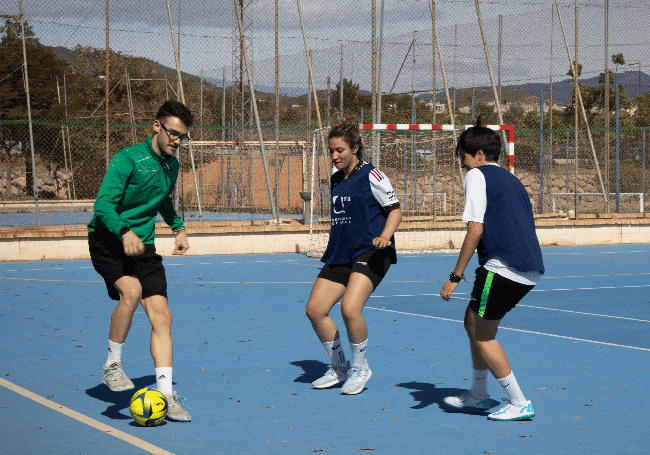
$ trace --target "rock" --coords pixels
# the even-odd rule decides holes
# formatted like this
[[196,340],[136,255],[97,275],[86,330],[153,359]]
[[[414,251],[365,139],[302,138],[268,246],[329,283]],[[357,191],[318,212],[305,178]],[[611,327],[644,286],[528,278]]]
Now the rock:
[[42,178],[43,185],[54,186],[56,185],[55,181],[50,174],[44,174]]
[[12,186],[13,186],[19,189],[24,190],[26,187],[26,177],[23,175],[11,180]]

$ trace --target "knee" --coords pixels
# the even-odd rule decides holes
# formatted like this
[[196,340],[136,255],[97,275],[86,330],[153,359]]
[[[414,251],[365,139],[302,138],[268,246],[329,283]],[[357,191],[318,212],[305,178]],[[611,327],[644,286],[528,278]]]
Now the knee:
[[120,295],[120,304],[124,304],[134,308],[138,305],[141,299],[142,291],[141,285],[139,283],[135,283],[127,288],[121,290]]
[[352,321],[356,319],[361,317],[361,311],[355,307],[350,306],[343,304],[342,305],[341,310],[342,318],[343,318],[345,322]]
[[314,306],[313,306],[308,303],[306,306],[305,313],[306,311],[306,315],[310,320],[311,321],[316,321],[323,318],[327,316],[329,314],[323,312]]
[[153,330],[170,330],[172,323],[172,314],[170,309],[166,306],[162,307],[157,307],[154,311],[150,311],[149,317]]

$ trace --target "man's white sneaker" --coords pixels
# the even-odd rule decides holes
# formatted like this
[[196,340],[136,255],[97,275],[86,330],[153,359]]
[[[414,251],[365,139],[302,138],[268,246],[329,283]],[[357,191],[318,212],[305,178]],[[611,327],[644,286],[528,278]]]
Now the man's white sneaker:
[[351,369],[348,372],[347,379],[342,387],[341,392],[344,394],[357,394],[363,391],[366,383],[370,379],[372,372],[366,363],[366,366],[352,365]]
[[345,364],[334,366],[330,366],[326,373],[320,378],[312,382],[312,386],[317,389],[330,387],[346,380],[347,378],[347,374],[350,368],[349,362],[347,360]]
[[117,392],[134,389],[134,383],[126,376],[119,361],[103,367],[103,371],[102,382],[108,386],[112,391]]
[[191,416],[187,411],[181,407],[180,401],[183,401],[184,405],[184,399],[179,398],[174,390],[173,394],[165,395],[165,397],[168,403],[167,419],[173,421],[191,421]]
[[509,402],[508,404],[499,410],[487,416],[488,420],[506,421],[527,420],[535,416],[534,410],[531,401],[527,401],[523,406],[516,406]]
[[479,400],[479,399],[473,397],[470,392],[457,396],[451,396],[443,398],[444,403],[452,407],[460,409],[464,408],[468,408],[484,410],[492,407],[491,403],[492,401],[489,396]]

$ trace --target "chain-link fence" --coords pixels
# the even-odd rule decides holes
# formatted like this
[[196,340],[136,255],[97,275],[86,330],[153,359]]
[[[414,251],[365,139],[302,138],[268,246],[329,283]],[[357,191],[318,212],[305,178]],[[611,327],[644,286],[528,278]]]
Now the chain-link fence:
[[[353,116],[365,123],[399,123],[468,124],[481,114],[485,123],[515,125],[515,171],[528,190],[537,212],[576,210],[579,214],[644,211],[646,204],[646,136],[650,123],[650,79],[646,73],[650,44],[650,11],[642,0],[583,2],[564,0],[536,2],[478,2],[493,75],[491,79],[474,0],[339,2],[278,0],[117,2],[54,0],[23,0],[27,72],[24,67],[19,0],[9,0],[0,5],[0,15],[8,16],[0,31],[0,225],[85,224],[92,216],[92,203],[110,158],[120,148],[147,138],[155,112],[165,99],[180,99],[179,65],[185,102],[196,115],[191,133],[199,194],[198,198],[187,147],[181,150],[181,173],[174,199],[186,220],[196,220],[200,198],[204,221],[271,218],[270,184],[278,216],[301,217],[314,129],[337,122],[343,116]],[[397,141],[374,143],[381,152],[379,168],[402,176],[399,163],[391,164],[388,157],[399,156]],[[432,211],[435,198],[415,197],[416,183],[404,182],[404,200]],[[265,172],[247,71],[251,71],[268,172]],[[570,61],[577,59],[583,109],[576,107]],[[420,175],[433,175],[433,167],[444,165],[423,151]],[[309,50],[316,97],[312,93],[305,41]],[[26,99],[26,74],[30,92],[31,136]],[[410,136],[401,143],[417,150]],[[373,94],[373,73],[379,89]],[[34,213],[38,196],[40,217]]]

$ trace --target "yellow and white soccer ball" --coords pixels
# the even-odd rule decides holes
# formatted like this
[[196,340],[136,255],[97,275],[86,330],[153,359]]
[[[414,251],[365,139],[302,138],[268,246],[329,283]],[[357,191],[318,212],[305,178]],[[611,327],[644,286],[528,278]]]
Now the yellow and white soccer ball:
[[130,401],[130,413],[136,423],[142,426],[156,426],[161,424],[167,414],[168,404],[164,395],[158,390],[150,388],[142,388],[134,394]]

